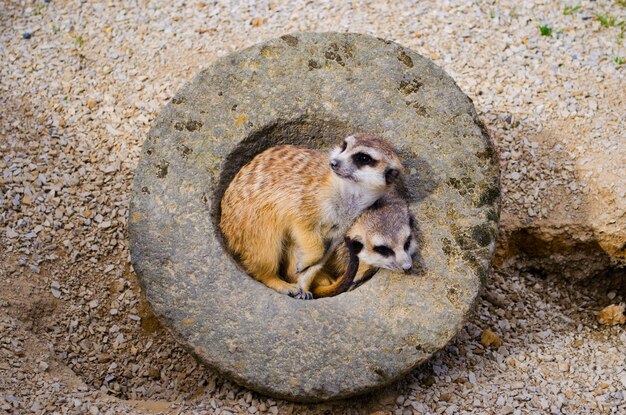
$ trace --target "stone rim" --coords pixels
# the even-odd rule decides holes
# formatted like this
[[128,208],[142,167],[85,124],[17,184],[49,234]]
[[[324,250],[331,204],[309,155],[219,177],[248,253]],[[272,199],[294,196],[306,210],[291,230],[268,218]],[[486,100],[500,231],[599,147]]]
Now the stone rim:
[[[133,187],[129,225],[132,261],[144,293],[166,328],[192,353],[227,377],[254,390],[280,398],[310,402],[343,398],[372,390],[400,378],[446,344],[461,327],[476,298],[493,251],[499,210],[498,173],[491,145],[470,101],[444,72],[429,61],[397,44],[363,35],[295,33],[254,46],[221,59],[184,86],[155,121],[144,146]],[[283,142],[320,147],[354,128],[382,134],[394,142],[409,170],[418,172],[406,177],[406,190],[413,212],[423,227],[425,248],[447,260],[445,266],[426,257],[424,274],[409,280],[399,275],[384,272],[358,290],[331,298],[304,302],[281,296],[245,275],[225,251],[216,226],[222,192],[240,165],[264,148]],[[247,76],[264,77],[285,83],[302,75],[281,70],[294,63],[281,64],[281,59],[299,59],[312,84],[299,85],[301,103],[281,103],[278,109],[254,108],[260,99],[281,98],[281,91],[260,90],[259,85],[246,89]],[[378,89],[378,97],[368,96],[382,108],[364,117],[354,92],[329,88],[365,82]],[[425,158],[419,151],[438,144],[442,155],[462,143],[475,151],[457,162],[468,164],[462,167]],[[393,72],[388,79],[399,80],[392,88],[362,72],[378,64]],[[431,225],[446,223],[446,217],[436,210],[447,206],[456,211],[448,237]],[[437,142],[420,135],[419,126],[436,131],[439,124],[452,121]],[[436,328],[419,318],[427,311],[443,323]],[[422,100],[440,94],[443,103],[425,109]],[[389,131],[405,131],[412,124],[413,137],[394,137]],[[318,91],[311,85],[328,89],[315,98],[305,94]],[[221,317],[221,321],[199,320],[198,315]],[[328,71],[327,78],[311,76],[311,71]],[[224,124],[218,115],[228,114],[233,125]],[[244,151],[232,152],[243,142],[251,145]],[[392,103],[385,106],[384,95],[393,93]],[[394,337],[389,339],[387,323],[394,326]],[[274,314],[274,321],[255,318]],[[367,327],[370,336],[364,335],[358,327]],[[445,204],[445,196],[455,199],[453,204]],[[314,319],[314,327],[299,324]]]

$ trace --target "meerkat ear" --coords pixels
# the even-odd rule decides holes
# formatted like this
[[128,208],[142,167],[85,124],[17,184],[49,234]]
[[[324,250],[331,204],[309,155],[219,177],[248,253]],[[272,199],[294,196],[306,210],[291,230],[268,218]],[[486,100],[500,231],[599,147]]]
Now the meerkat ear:
[[385,178],[387,185],[389,185],[396,182],[399,177],[400,173],[399,169],[393,168],[389,168],[385,170]]
[[411,229],[415,228],[415,220],[412,214],[409,214],[409,224]]
[[363,244],[355,238],[356,239],[352,239],[346,236],[344,239],[345,243],[349,250],[350,251],[356,255],[357,254],[363,249]]

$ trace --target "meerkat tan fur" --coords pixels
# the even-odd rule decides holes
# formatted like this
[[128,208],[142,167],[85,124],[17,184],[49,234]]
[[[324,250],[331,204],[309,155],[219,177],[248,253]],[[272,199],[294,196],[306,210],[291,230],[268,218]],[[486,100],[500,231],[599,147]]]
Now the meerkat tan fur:
[[[259,154],[238,172],[228,187],[222,200],[220,225],[230,250],[240,258],[243,265],[253,277],[279,292],[308,299],[313,297],[308,288],[329,251],[335,249],[359,214],[392,188],[400,175],[402,166],[393,148],[382,138],[366,134],[347,136],[330,154],[314,150],[285,145],[271,148]],[[281,280],[278,274],[281,262],[290,248],[296,255],[296,271],[299,275],[297,284]]]
[[[312,285],[312,292],[316,298],[332,296],[339,294],[358,282],[367,275],[380,268],[407,273],[411,271],[413,262],[412,257],[416,253],[417,245],[414,229],[414,221],[410,213],[407,202],[395,192],[390,192],[364,211],[357,219],[347,233],[344,244],[340,245],[333,253],[329,260],[315,278]],[[292,281],[295,277],[294,272],[294,266],[287,266],[287,279]],[[290,261],[295,261],[295,255],[290,255]]]

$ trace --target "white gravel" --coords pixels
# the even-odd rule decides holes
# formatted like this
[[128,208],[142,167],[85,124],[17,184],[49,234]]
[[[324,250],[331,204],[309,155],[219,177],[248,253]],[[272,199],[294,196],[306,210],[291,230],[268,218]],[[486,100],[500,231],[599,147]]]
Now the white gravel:
[[[624,413],[626,409],[626,333],[623,325],[601,327],[594,316],[604,305],[625,303],[625,293],[598,284],[585,288],[531,274],[507,274],[497,269],[473,318],[452,344],[406,378],[378,393],[335,404],[300,405],[269,399],[235,385],[196,364],[160,326],[143,301],[128,261],[126,229],[129,189],[140,146],[156,113],[188,78],[226,53],[291,31],[358,31],[394,40],[430,58],[450,73],[465,91],[496,138],[503,172],[504,213],[529,221],[546,216],[559,205],[543,198],[549,188],[560,188],[574,201],[584,196],[597,168],[623,177],[626,104],[624,96],[626,64],[615,62],[625,58],[624,25],[602,26],[596,14],[626,21],[624,1],[581,2],[582,8],[566,16],[561,2],[508,0],[497,2],[338,2],[280,1],[242,2],[157,1],[107,3],[43,1],[6,2],[0,10],[0,250],[0,378],[0,413],[192,413],[422,413]],[[572,160],[591,145],[607,153],[607,163],[590,168],[587,178],[575,174]],[[484,329],[492,330],[501,340],[501,346],[484,347],[480,340]],[[552,26],[552,36],[540,36],[539,24]]]

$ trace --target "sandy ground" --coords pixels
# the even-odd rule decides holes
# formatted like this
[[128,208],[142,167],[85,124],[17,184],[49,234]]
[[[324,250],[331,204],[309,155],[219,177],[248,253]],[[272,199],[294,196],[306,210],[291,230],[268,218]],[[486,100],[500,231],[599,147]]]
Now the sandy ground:
[[514,272],[496,268],[472,319],[450,345],[404,379],[375,394],[331,404],[301,405],[269,399],[233,384],[197,364],[158,323],[142,299],[128,260],[126,225],[130,183],[142,141],[157,112],[186,80],[223,54],[292,31],[355,31],[392,39],[428,57],[448,71],[471,98],[496,139],[503,175],[503,213],[528,221],[548,216],[558,206],[545,199],[546,189],[560,188],[573,204],[584,199],[589,183],[575,172],[572,161],[592,143],[607,154],[606,170],[623,168],[624,135],[626,50],[623,44],[626,7],[623,1],[582,2],[580,10],[564,9],[572,3],[509,0],[500,2],[302,2],[118,2],[4,1],[0,11],[0,284],[0,413],[220,413],[448,413],[623,413],[626,409],[626,332],[623,325],[604,326],[597,323],[596,313],[606,305],[624,303],[626,294],[606,279],[572,286],[562,275],[547,275],[535,269]]

